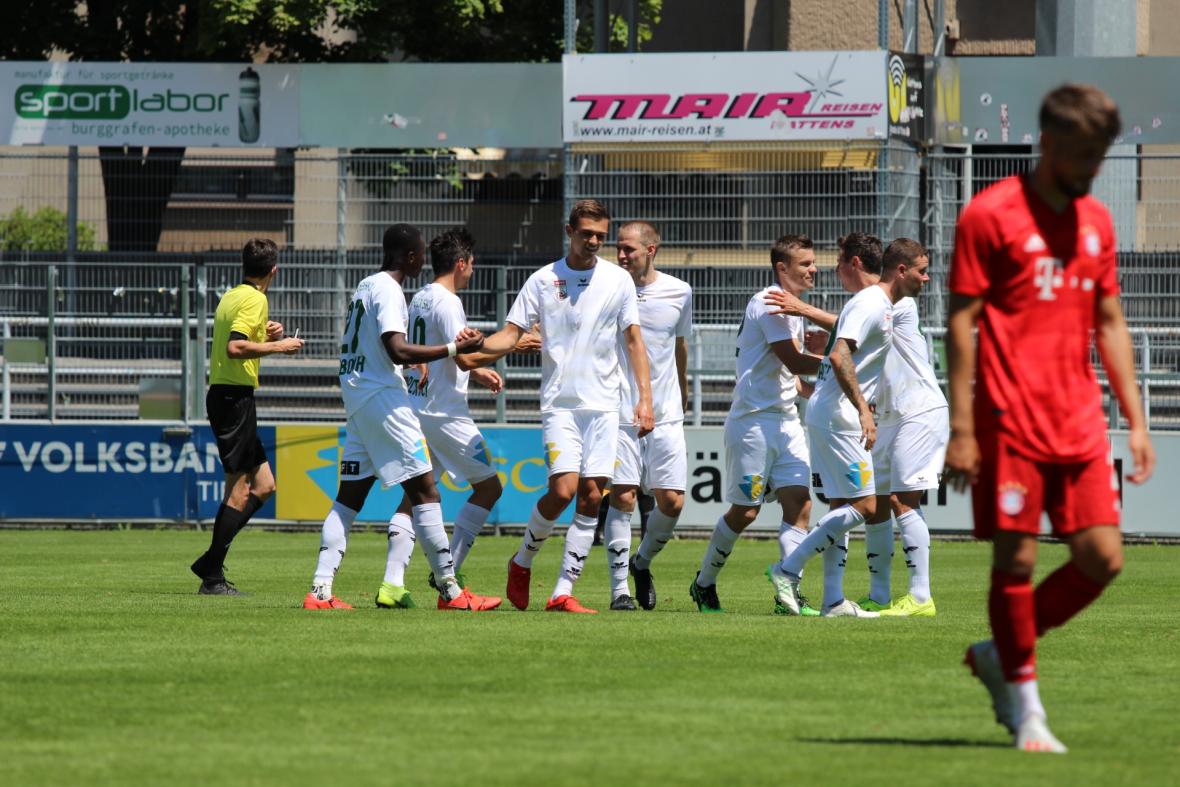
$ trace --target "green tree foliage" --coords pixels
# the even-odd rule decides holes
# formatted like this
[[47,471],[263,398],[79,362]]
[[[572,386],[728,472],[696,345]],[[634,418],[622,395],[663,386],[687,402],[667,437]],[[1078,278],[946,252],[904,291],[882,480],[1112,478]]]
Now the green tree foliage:
[[[6,252],[27,251],[57,251],[67,248],[68,234],[67,215],[61,211],[46,205],[30,215],[21,207],[16,208],[12,213],[0,220],[0,249]],[[77,250],[90,252],[96,248],[94,227],[80,221],[77,226]]]

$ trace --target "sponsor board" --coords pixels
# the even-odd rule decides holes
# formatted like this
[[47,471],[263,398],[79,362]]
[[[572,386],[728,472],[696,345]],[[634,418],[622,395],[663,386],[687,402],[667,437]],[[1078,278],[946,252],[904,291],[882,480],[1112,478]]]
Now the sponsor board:
[[889,135],[894,138],[903,139],[919,144],[926,144],[929,134],[926,120],[928,92],[926,88],[927,75],[924,58],[919,55],[896,53],[890,53],[887,61],[886,76],[886,87],[889,123]]
[[298,145],[299,90],[297,66],[272,65],[55,62],[12,62],[0,64],[0,143],[12,145],[123,145],[229,147],[286,147]]
[[610,55],[568,55],[563,58],[563,138],[568,143],[803,140],[884,138],[888,128],[885,90],[886,54],[876,51],[858,52],[806,52]]
[[[169,436],[162,424],[12,424],[0,426],[0,520],[212,520],[224,494],[224,479],[211,430],[206,425],[195,425],[190,436]],[[318,526],[335,497],[345,430],[336,424],[259,426],[259,433],[274,467],[278,491],[257,517]],[[495,466],[505,492],[488,521],[493,524],[523,525],[548,483],[545,456],[540,427],[482,426],[490,462]],[[1140,487],[1122,481],[1131,464],[1124,432],[1111,434],[1112,455],[1122,503],[1124,531],[1130,534],[1180,536],[1180,522],[1171,514],[1174,505],[1161,478],[1162,469],[1180,464],[1180,434],[1153,434],[1158,460],[1157,478]],[[726,510],[723,430],[718,427],[690,427],[686,429],[688,472],[685,506],[679,523],[686,529],[711,528]],[[970,496],[955,493],[944,486],[929,490],[923,504],[928,525],[935,531],[970,532],[972,521]],[[401,501],[401,488],[383,490],[376,484],[358,518],[363,521],[388,521]],[[451,522],[469,495],[470,487],[445,475],[439,485],[445,519]],[[777,532],[780,516],[776,502],[765,503],[753,529]],[[826,511],[826,501],[813,476],[813,524]],[[570,522],[572,505],[558,521]]]

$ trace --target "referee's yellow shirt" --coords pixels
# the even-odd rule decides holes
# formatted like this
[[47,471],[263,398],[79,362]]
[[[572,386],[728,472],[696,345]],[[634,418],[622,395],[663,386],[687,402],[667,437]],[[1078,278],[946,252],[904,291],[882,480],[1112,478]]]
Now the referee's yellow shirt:
[[209,378],[209,384],[244,385],[258,388],[260,358],[244,359],[230,359],[227,354],[227,346],[231,332],[245,335],[249,341],[259,343],[266,342],[265,326],[268,320],[268,302],[266,296],[253,285],[244,282],[226,293],[219,302],[215,315]]

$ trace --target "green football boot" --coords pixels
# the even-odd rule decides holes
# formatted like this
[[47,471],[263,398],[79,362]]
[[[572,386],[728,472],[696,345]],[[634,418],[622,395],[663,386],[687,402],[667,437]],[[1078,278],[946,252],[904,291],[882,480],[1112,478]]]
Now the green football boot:
[[387,582],[382,582],[375,600],[377,607],[388,609],[408,609],[417,607],[409,592],[404,586],[397,586]]

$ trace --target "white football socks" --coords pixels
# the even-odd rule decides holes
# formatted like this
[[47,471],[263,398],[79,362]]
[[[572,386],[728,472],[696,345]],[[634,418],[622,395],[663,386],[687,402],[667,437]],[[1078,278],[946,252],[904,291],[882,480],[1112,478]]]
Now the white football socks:
[[780,549],[780,561],[786,559],[801,544],[808,534],[807,530],[784,521],[780,525],[780,529],[778,537]]
[[598,518],[576,514],[566,534],[561,570],[551,598],[572,594],[574,584],[579,577],[584,567],[592,546]]
[[610,505],[605,522],[603,539],[607,546],[607,558],[612,590],[611,594],[612,600],[622,595],[631,595],[628,580],[628,572],[632,534],[632,511],[624,512]]
[[1029,715],[1039,715],[1043,718],[1048,718],[1039,696],[1040,695],[1036,679],[1017,683],[1009,682],[1007,686],[1010,700],[1013,706],[1017,708],[1016,719],[1017,724],[1022,723]]
[[554,528],[555,521],[546,519],[541,515],[538,509],[534,507],[529,519],[521,544],[513,560],[521,567],[531,568],[533,559],[540,549],[543,543],[551,534]]
[[835,542],[823,551],[824,575],[824,610],[842,602],[844,598],[843,583],[848,551],[848,536],[846,532],[836,538]]
[[910,573],[909,592],[919,604],[929,600],[931,596],[929,563],[931,543],[929,529],[921,509],[915,507],[897,519],[900,530],[905,561]]
[[652,561],[672,538],[673,532],[680,516],[672,517],[663,514],[657,507],[649,515],[647,528],[639,546],[635,558],[635,566],[640,569],[649,569]]
[[358,513],[338,502],[334,502],[326,517],[322,526],[320,551],[313,581],[312,592],[321,600],[331,599],[333,580],[346,551],[348,532]]
[[700,573],[696,580],[697,584],[702,587],[715,585],[719,571],[723,568],[735,545],[740,535],[729,527],[722,516],[716,524],[701,564]]
[[491,511],[468,502],[460,510],[456,516],[450,541],[450,545],[455,571],[459,571],[467,555],[473,546],[478,535],[486,522]]
[[[863,516],[851,505],[843,505],[830,511],[818,522],[816,526],[781,564],[781,570],[796,579],[800,578],[807,561],[818,553],[822,553],[839,541],[846,548],[846,541],[843,537],[851,530],[865,521]],[[825,572],[828,565],[825,560]]]
[[454,580],[454,566],[447,536],[443,521],[441,503],[428,503],[412,507],[413,526],[426,558],[430,566],[441,595],[449,601],[462,590]]
[[405,584],[404,576],[411,560],[416,539],[413,530],[411,517],[407,514],[395,513],[388,527],[387,560],[384,578],[384,582],[403,588]]
[[875,602],[881,605],[888,605],[891,600],[891,569],[893,553],[893,532],[891,519],[877,524],[870,523],[865,526],[865,543],[866,555],[870,577],[870,588],[869,597]]

